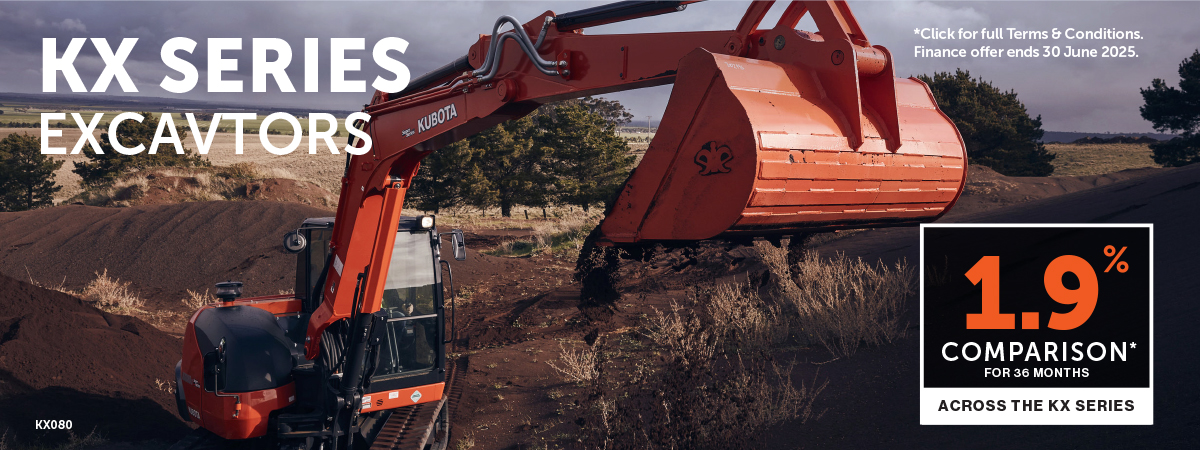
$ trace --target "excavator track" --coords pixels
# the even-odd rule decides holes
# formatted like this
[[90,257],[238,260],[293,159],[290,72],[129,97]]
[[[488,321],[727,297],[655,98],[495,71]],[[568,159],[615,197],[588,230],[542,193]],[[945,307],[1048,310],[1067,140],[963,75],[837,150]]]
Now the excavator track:
[[462,394],[461,384],[455,382],[458,374],[465,371],[466,361],[465,357],[457,360],[451,365],[446,378],[445,390],[441,400],[437,402],[425,403],[395,409],[376,437],[370,450],[438,450],[447,448],[450,418],[456,409]]
[[[444,393],[441,401],[421,404],[395,409],[377,435],[370,450],[440,450],[447,448],[450,417],[455,413],[463,392],[462,384],[455,382],[458,374],[465,373],[467,362],[466,357],[461,357],[449,366]],[[204,429],[200,428],[193,431],[170,447],[169,450],[218,450],[231,448],[231,443]],[[244,441],[241,446],[251,448],[254,443]],[[439,420],[446,426],[437,427]]]

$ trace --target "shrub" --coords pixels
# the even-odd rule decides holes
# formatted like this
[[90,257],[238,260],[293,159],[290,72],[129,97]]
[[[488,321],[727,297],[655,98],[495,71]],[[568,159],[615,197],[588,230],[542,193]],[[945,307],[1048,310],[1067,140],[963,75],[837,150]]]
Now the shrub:
[[103,272],[96,273],[96,278],[85,287],[80,295],[85,301],[92,302],[95,307],[107,312],[127,315],[141,312],[145,302],[135,294],[128,290],[129,282],[123,283],[118,279],[108,277],[106,268]]
[[[623,364],[613,377],[605,377],[605,367],[617,363],[609,350],[600,345],[596,352],[598,377],[590,395],[591,404],[583,420],[585,441],[606,448],[743,448],[766,428],[791,420],[805,421],[815,416],[813,402],[825,386],[814,379],[812,384],[800,383],[798,388],[791,378],[793,364],[777,364],[765,343],[779,328],[772,324],[773,311],[748,287],[715,287],[696,288],[688,308],[673,302],[669,311],[657,311],[649,317],[642,332],[657,358],[636,360],[633,371]],[[731,312],[725,308],[743,308],[749,311]]]
[[248,162],[241,162],[217,168],[217,175],[226,178],[244,180],[251,180],[258,177],[258,171],[255,164]]
[[557,364],[553,361],[545,361],[548,365],[561,375],[565,381],[574,382],[578,384],[585,384],[596,380],[599,375],[597,367],[597,343],[578,350],[565,348],[560,341],[561,355]]
[[216,302],[218,300],[212,295],[211,295],[207,289],[202,293],[195,292],[189,289],[185,291],[188,293],[188,298],[182,299],[181,302],[189,311],[194,311],[208,304]]
[[880,263],[873,266],[859,259],[850,260],[841,254],[828,260],[822,260],[815,251],[806,251],[795,265],[787,264],[787,250],[758,242],[757,247],[772,276],[772,286],[781,304],[795,314],[796,323],[805,336],[823,346],[836,357],[851,356],[862,345],[876,345],[892,342],[905,336],[907,324],[901,322],[907,299],[913,292],[913,274],[906,262],[900,261],[891,267]]

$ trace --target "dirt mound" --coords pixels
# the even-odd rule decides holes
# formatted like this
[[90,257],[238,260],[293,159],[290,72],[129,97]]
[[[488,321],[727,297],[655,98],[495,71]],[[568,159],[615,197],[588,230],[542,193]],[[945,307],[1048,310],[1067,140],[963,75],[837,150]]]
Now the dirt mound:
[[189,430],[176,415],[173,395],[157,386],[160,381],[173,382],[174,366],[179,357],[180,341],[135,318],[102,312],[69,295],[44,289],[0,275],[0,292],[4,292],[0,307],[0,426],[19,441],[45,445],[66,440],[69,434],[61,430],[35,430],[34,420],[71,420],[73,434],[83,436],[94,430],[108,439],[124,441],[154,439],[170,440]]
[[148,306],[177,308],[187,289],[203,292],[217,282],[231,279],[246,282],[245,295],[272,295],[294,287],[295,257],[281,249],[282,236],[306,218],[332,216],[329,211],[292,203],[249,201],[235,202],[218,201],[113,208],[67,206],[15,213],[0,213],[0,272],[14,278],[25,280],[32,278],[46,285],[63,285],[68,289],[80,289],[95,277],[95,272],[107,269],[109,276],[133,283],[130,287],[148,301]]
[[230,172],[209,168],[188,169],[172,168],[160,168],[126,175],[114,182],[112,186],[85,192],[67,201],[67,203],[96,206],[135,206],[218,200],[257,200],[291,202],[331,209],[336,208],[337,196],[315,183],[287,178],[265,177],[253,172],[249,177],[231,176]]

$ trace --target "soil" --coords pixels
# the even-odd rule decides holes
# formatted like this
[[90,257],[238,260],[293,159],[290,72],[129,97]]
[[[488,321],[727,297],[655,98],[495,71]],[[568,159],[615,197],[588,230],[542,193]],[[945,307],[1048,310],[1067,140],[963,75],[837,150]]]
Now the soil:
[[[1188,228],[1200,210],[1200,167],[1178,169],[1139,169],[1100,176],[1031,178],[1005,177],[984,168],[972,167],[967,191],[943,221],[1000,222],[1154,222],[1161,244],[1156,251],[1157,353],[1171,355],[1177,363],[1156,365],[1156,427],[1106,427],[1102,433],[1085,427],[920,427],[916,421],[918,320],[914,302],[909,309],[911,337],[891,346],[860,349],[854,357],[830,362],[825,350],[792,349],[780,359],[798,361],[792,380],[829,380],[815,406],[825,414],[804,424],[788,423],[746,445],[757,447],[875,447],[892,444],[952,445],[956,446],[1049,444],[1079,446],[1083,443],[1126,446],[1195,444],[1186,428],[1200,423],[1200,395],[1191,384],[1199,372],[1197,334],[1189,331],[1200,307],[1184,301],[1200,286],[1186,271],[1195,267],[1188,252],[1200,247],[1199,237]],[[521,448],[542,445],[575,447],[580,411],[589,403],[581,388],[562,380],[545,361],[556,359],[563,347],[601,339],[627,346],[642,345],[636,331],[648,316],[686,298],[697,284],[753,281],[762,270],[752,249],[711,242],[692,248],[659,251],[642,262],[625,260],[619,274],[619,300],[608,306],[581,307],[572,258],[544,254],[521,258],[493,257],[478,251],[529,232],[523,230],[499,232],[467,229],[468,259],[452,263],[458,299],[456,354],[468,360],[463,398],[455,412],[453,442],[470,439],[477,449]],[[292,203],[243,201],[154,205],[119,208],[68,206],[29,212],[0,214],[0,273],[78,289],[103,269],[132,285],[153,306],[177,309],[186,289],[203,290],[218,280],[235,279],[247,282],[247,295],[273,294],[293,287],[294,257],[280,250],[280,237],[306,217],[330,216],[328,211]],[[891,262],[901,258],[917,264],[917,229],[912,227],[830,233],[814,237],[810,245],[824,254],[840,253]],[[73,409],[55,405],[52,389],[66,389],[106,398],[133,401],[114,392],[134,388],[73,378],[52,387],[25,381],[28,403],[45,405],[50,416]],[[177,341],[164,347],[129,348],[128,354],[152,363],[111,365],[127,371],[141,370],[165,379],[171,376],[179,348]],[[152,427],[163,408],[173,418],[168,396],[158,396],[153,411],[122,407],[122,422],[133,429],[178,431],[184,428]],[[62,333],[54,349],[90,348],[78,334]],[[99,384],[113,392],[88,391]]]
[[271,295],[294,288],[295,257],[281,250],[282,237],[286,232],[298,227],[305,218],[333,216],[330,211],[292,203],[253,201],[218,201],[112,208],[70,205],[18,213],[0,213],[0,273],[22,280],[33,279],[45,285],[79,290],[96,277],[95,273],[106,270],[109,276],[132,283],[130,288],[147,300],[147,306],[173,310],[181,307],[179,300],[187,297],[186,289],[201,292],[212,289],[213,283],[229,280],[244,281],[246,296]]
[[60,430],[35,430],[34,420],[71,420],[73,434],[81,438],[94,431],[108,439],[121,441],[170,440],[189,430],[178,417],[172,394],[158,388],[156,381],[172,381],[181,341],[136,318],[105,313],[74,297],[0,275],[0,292],[4,293],[0,307],[0,428],[8,430],[8,435],[19,442],[53,444],[67,440],[67,432]]

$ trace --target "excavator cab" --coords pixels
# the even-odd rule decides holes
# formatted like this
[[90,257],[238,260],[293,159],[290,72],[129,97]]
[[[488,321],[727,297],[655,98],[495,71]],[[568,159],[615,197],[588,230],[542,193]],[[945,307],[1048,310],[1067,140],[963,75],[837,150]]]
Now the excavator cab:
[[[450,238],[455,260],[465,260],[465,247],[461,230],[454,230],[445,235],[437,231],[432,216],[401,217],[398,223],[386,275],[380,310],[373,314],[374,321],[371,332],[371,350],[367,358],[368,367],[360,411],[367,413],[440,400],[446,372],[445,344],[450,342],[454,330],[446,328],[446,293],[442,269],[450,267],[441,257],[441,247],[444,236]],[[285,237],[285,247],[292,248],[297,236],[306,244],[297,254],[296,291],[304,304],[303,311],[309,314],[319,306],[320,293],[329,270],[337,270],[328,246],[334,224],[334,218],[307,219],[300,228]],[[327,337],[335,347],[344,347],[345,343],[335,332]],[[449,285],[453,290],[452,273],[447,270]],[[302,338],[305,327],[296,327]],[[341,354],[343,348],[328,353]]]
[[[337,269],[331,260],[329,245],[335,218],[310,218],[284,237],[284,248],[297,255],[295,294],[235,300],[236,295],[198,311],[190,321],[184,349],[193,348],[177,366],[178,406],[183,419],[197,422],[225,439],[265,438],[284,443],[337,438],[326,425],[328,405],[346,369],[349,322],[328,331],[324,337],[325,352],[316,360],[306,360],[303,348],[307,326],[329,271]],[[446,326],[445,280],[452,290],[452,276],[439,254],[443,237],[450,237],[456,259],[466,259],[461,229],[439,234],[431,216],[399,217],[379,310],[371,316],[358,418],[343,428],[342,433],[370,443],[396,409],[434,403],[433,412],[448,421],[441,402],[447,370],[446,348],[454,329]],[[272,434],[261,419],[271,415],[279,428]],[[269,402],[242,402],[242,398],[274,400]],[[446,427],[444,420],[433,422],[435,427]],[[189,363],[189,355],[201,356]],[[269,356],[251,358],[250,353]]]

